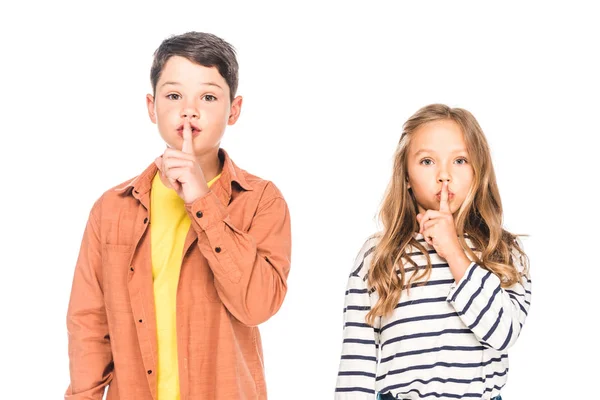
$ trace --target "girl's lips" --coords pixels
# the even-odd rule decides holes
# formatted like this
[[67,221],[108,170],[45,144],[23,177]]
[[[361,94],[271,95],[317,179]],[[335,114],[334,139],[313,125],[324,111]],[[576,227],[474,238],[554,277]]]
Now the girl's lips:
[[[453,199],[455,195],[454,194],[454,193],[449,192],[448,195],[448,199],[449,201]],[[436,194],[436,198],[439,202],[441,199],[441,193],[437,193],[439,194]]]

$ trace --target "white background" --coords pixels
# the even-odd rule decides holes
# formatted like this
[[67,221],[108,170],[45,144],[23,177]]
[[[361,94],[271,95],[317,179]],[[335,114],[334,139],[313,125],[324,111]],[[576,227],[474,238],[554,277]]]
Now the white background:
[[332,399],[341,347],[343,297],[348,274],[363,240],[376,230],[375,216],[391,173],[392,157],[404,121],[421,106],[438,101],[469,109],[477,117],[490,142],[505,211],[505,226],[513,232],[531,234],[524,242],[532,262],[533,298],[529,319],[517,344],[510,349],[511,367],[504,399],[593,398],[597,396],[598,333],[591,324],[598,321],[598,189],[600,185],[597,148],[600,82],[598,54],[600,31],[596,12],[581,3],[529,3],[429,2],[416,4],[331,2],[248,5],[210,1],[144,3],[134,6],[125,1],[99,4],[54,2],[4,2],[0,9],[0,118],[2,175],[0,215],[1,243],[0,262],[1,352],[0,399],[59,399],[69,383],[65,316],[75,262],[88,212],[103,191],[141,172],[165,147],[147,116],[144,97],[150,90],[149,73],[153,50],[168,36],[194,30],[216,33],[237,47],[241,71],[239,92],[245,99],[240,121],[227,131],[223,145],[239,166],[276,183],[290,204],[293,229],[293,256],[288,295],[279,313],[262,326],[269,399]]

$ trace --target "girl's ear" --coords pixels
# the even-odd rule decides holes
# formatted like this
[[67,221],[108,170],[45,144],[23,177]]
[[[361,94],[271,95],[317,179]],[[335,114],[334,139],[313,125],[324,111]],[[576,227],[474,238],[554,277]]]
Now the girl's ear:
[[411,189],[411,186],[409,181],[409,177],[407,175],[406,178],[405,177],[407,184],[407,189]]

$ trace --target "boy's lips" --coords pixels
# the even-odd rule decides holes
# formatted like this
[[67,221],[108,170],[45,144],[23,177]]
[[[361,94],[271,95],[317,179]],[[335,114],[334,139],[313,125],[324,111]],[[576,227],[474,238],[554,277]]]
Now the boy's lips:
[[[200,128],[194,123],[190,122],[190,128],[191,126],[192,130],[196,130],[200,131]],[[184,127],[184,124],[180,124],[177,128],[177,130],[182,131]]]
[[[191,127],[193,137],[197,136],[201,131],[202,130],[193,125]],[[183,125],[181,125],[177,128],[177,132],[180,137],[183,137],[183,129],[184,129]]]

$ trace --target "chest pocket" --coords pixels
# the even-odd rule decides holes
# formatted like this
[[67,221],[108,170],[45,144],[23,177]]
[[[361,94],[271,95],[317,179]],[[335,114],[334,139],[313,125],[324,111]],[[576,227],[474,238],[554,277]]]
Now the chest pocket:
[[129,278],[130,270],[129,262],[132,254],[132,245],[117,245],[105,244],[103,247],[103,289],[106,308],[112,311],[128,312],[132,312],[131,307],[127,283]]
[[221,301],[215,287],[214,279],[211,273],[210,278],[198,279],[194,279],[192,282],[192,303],[202,303],[206,302],[217,303]]

